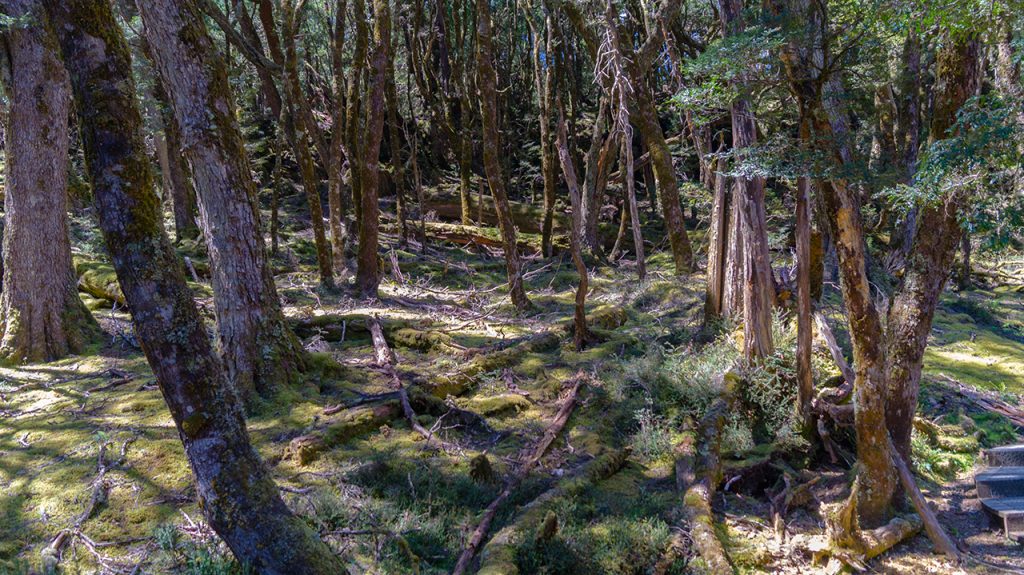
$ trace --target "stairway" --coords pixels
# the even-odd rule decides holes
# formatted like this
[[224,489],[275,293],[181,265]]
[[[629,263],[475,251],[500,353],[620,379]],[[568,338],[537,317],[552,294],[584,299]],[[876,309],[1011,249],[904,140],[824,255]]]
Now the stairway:
[[1011,540],[1024,541],[1024,444],[993,448],[984,451],[983,460],[987,468],[975,474],[976,491],[984,509],[989,515],[994,527],[998,525]]

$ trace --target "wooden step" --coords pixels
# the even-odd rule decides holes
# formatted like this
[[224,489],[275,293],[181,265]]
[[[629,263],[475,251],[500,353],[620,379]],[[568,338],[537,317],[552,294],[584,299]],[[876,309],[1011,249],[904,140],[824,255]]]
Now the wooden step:
[[984,460],[987,465],[991,467],[1005,467],[1024,466],[1024,443],[1017,445],[1013,445],[1003,446],[985,450],[984,453]]
[[1011,498],[1024,497],[1024,467],[995,467],[976,474],[975,479],[978,499],[1001,498]]
[[1024,497],[1008,497],[1010,498],[982,499],[982,506],[989,516],[993,526],[1002,529],[1007,536],[1016,540],[1024,530]]

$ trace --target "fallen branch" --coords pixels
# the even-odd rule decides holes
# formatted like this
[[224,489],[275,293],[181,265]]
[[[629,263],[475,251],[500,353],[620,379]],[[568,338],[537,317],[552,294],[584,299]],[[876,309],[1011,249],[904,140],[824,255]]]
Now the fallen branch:
[[544,455],[554,440],[561,432],[569,418],[575,405],[578,392],[585,379],[585,375],[581,372],[575,376],[575,383],[569,391],[558,412],[529,457],[515,472],[508,480],[497,498],[486,508],[480,521],[460,554],[452,575],[461,575],[465,573],[483,541],[498,510],[511,494],[533,469]]
[[407,391],[400,378],[395,367],[398,358],[389,347],[384,337],[383,331],[376,316],[372,316],[366,322],[372,338],[378,365],[385,368],[398,394],[404,415],[411,428],[424,438],[428,446],[437,449],[445,450],[454,449],[454,447],[438,438],[430,431],[424,428],[417,420],[417,415],[411,405]]
[[893,444],[887,433],[891,458],[897,470],[900,482],[902,486],[922,520],[927,533],[938,551],[957,561],[961,560],[961,555],[955,544],[943,528],[918,487],[911,471]]

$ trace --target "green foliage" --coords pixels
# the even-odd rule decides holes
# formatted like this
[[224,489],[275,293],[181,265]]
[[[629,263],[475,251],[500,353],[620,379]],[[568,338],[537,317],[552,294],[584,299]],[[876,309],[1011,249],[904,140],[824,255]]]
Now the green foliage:
[[935,204],[956,194],[969,199],[962,202],[967,208],[965,226],[975,231],[987,233],[988,243],[995,247],[1003,245],[1024,226],[1024,202],[1018,193],[988,193],[1013,185],[1013,168],[1020,162],[1020,127],[1016,121],[1014,104],[1003,101],[993,93],[971,99],[962,107],[950,132],[931,144],[924,153],[913,182],[884,189],[879,193],[897,209],[905,213],[915,206]]
[[674,444],[671,427],[664,417],[657,415],[651,407],[647,406],[637,411],[635,415],[639,428],[631,437],[630,444],[634,453],[643,461],[648,462],[657,460],[670,455]]

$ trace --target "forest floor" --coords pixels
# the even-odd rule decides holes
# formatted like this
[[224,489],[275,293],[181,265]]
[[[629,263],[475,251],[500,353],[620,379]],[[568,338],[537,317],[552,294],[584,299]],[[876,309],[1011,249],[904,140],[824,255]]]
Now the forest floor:
[[[546,428],[574,381],[584,382],[569,423],[535,470],[498,513],[491,534],[517,520],[518,510],[548,489],[578,475],[587,461],[628,448],[628,458],[598,479],[551,499],[543,506],[557,517],[557,533],[533,537],[537,521],[516,521],[526,535],[514,539],[514,561],[522,573],[650,573],[679,528],[681,499],[674,477],[674,450],[713,390],[713,375],[735,359],[736,335],[726,325],[713,333],[702,327],[703,278],[673,278],[665,253],[651,256],[647,282],[639,283],[629,262],[594,269],[587,309],[601,341],[574,352],[570,330],[575,273],[568,258],[528,257],[524,270],[536,312],[518,317],[507,301],[503,260],[488,247],[433,243],[423,252],[416,242],[384,258],[387,272],[379,300],[367,302],[314,290],[308,235],[296,231],[283,245],[276,278],[287,315],[313,356],[309,373],[251,411],[248,425],[256,449],[269,464],[285,498],[360,573],[448,573],[482,511]],[[127,314],[83,293],[104,330],[106,339],[89,353],[50,363],[0,367],[0,573],[35,570],[60,534],[60,568],[69,573],[241,573],[202,521],[181,444],[149,369],[131,334]],[[1013,284],[946,295],[939,311],[926,362],[921,412],[953,438],[978,436],[983,446],[1016,441],[1018,431],[1006,418],[978,406],[959,392],[959,383],[1016,406],[1024,392],[1024,292]],[[817,573],[803,539],[823,531],[820,504],[838,502],[849,488],[849,466],[842,460],[793,473],[817,477],[804,504],[790,511],[783,534],[770,526],[767,490],[777,493],[779,477],[749,428],[736,420],[729,424],[723,449],[734,472],[716,501],[721,533],[740,572]],[[951,533],[987,560],[1024,566],[1022,548],[991,532],[975,498],[971,476],[978,449],[963,454],[915,438],[915,463],[924,488]],[[394,382],[377,365],[365,324],[377,315],[397,355],[399,379],[417,394],[418,421],[445,443],[438,449],[414,432],[394,405]],[[871,570],[884,573],[986,573],[989,566],[955,567],[931,553],[931,544],[922,534],[871,563]],[[95,254],[82,253],[77,260],[95,296],[109,271]],[[211,316],[210,288],[202,281],[194,284],[202,308]],[[815,361],[822,379],[831,374],[826,350],[818,349]],[[201,281],[204,258],[192,246],[191,259]],[[666,572],[688,573],[685,556]],[[780,317],[777,329],[791,333],[788,321]],[[829,306],[835,329],[838,307]]]

